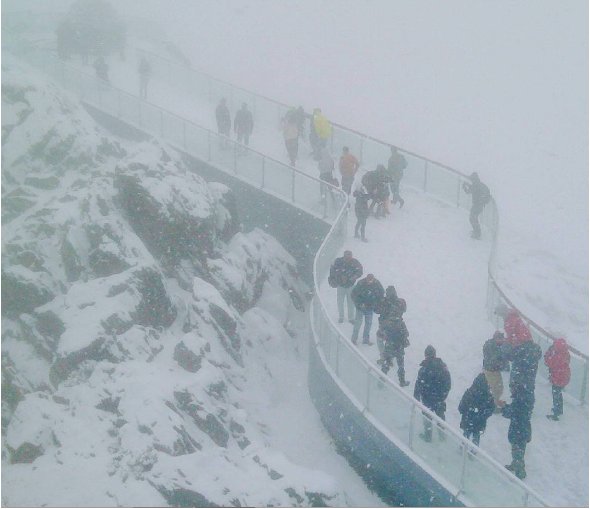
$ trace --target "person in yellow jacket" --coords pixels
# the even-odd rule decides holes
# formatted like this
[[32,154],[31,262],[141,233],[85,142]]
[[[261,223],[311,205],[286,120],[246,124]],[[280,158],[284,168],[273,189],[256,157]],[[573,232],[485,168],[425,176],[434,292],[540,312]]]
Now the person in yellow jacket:
[[327,146],[328,141],[332,134],[332,126],[326,117],[321,113],[321,109],[315,107],[310,124],[310,143],[312,147],[314,159],[319,161],[322,149]]

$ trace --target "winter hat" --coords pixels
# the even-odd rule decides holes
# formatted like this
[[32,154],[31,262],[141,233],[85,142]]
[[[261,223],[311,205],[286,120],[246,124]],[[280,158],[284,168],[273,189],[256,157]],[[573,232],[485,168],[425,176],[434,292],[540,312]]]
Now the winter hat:
[[392,285],[391,285],[386,288],[386,292],[385,292],[387,297],[393,297],[397,298],[397,293],[395,287]]
[[477,172],[473,172],[470,176],[470,178],[472,181],[476,181],[479,180],[479,177]]
[[504,340],[505,338],[504,333],[500,331],[496,331],[493,336],[493,339],[496,340]]
[[425,350],[424,352],[425,358],[435,358],[436,356],[436,352],[435,348],[431,345],[428,345]]

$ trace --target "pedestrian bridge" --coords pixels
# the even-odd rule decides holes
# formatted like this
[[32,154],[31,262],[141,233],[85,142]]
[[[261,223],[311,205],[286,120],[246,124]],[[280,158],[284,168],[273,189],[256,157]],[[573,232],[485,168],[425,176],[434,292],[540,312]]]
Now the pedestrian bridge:
[[[268,155],[240,145],[230,139],[224,139],[225,150],[218,134],[189,120],[113,86],[97,82],[95,76],[59,60],[52,52],[28,49],[22,56],[30,63],[42,69],[92,107],[140,130],[159,138],[180,150],[328,224],[330,228],[315,256],[312,271],[315,294],[310,308],[311,336],[309,375],[309,390],[324,423],[341,451],[367,482],[387,503],[417,506],[442,505],[491,506],[548,506],[542,498],[490,456],[466,440],[459,431],[438,418],[387,378],[338,330],[322,299],[318,286],[326,278],[333,259],[340,254],[347,232],[346,195],[336,187],[332,189],[336,205],[319,202],[320,181]],[[256,123],[276,126],[287,110],[288,106],[218,80],[180,64],[137,50],[135,57],[147,56],[153,64],[166,70],[164,75],[214,105],[222,97],[228,97],[231,106],[247,101],[254,114]],[[403,184],[456,207],[469,208],[469,198],[459,191],[467,177],[456,170],[409,152],[401,150],[409,163]],[[363,166],[372,167],[388,158],[389,144],[335,124],[330,147],[338,153],[344,145],[360,156]],[[501,302],[513,306],[496,282],[496,244],[499,222],[496,204],[492,201],[482,214],[482,224],[493,239],[488,268],[487,311],[491,321],[497,320],[492,310]],[[587,403],[588,358],[572,350],[572,379],[566,391],[580,403]],[[423,413],[433,419],[446,439],[435,444],[428,444],[418,439]],[[535,339],[545,351],[553,338],[525,316]],[[539,376],[545,376],[544,367],[540,366]]]

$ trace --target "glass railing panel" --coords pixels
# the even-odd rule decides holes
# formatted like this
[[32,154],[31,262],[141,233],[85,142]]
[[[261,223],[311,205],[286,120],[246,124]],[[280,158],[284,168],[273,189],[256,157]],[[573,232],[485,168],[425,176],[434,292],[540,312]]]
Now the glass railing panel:
[[276,128],[277,135],[277,139],[283,139],[280,132],[281,126],[281,120],[284,115],[284,113],[278,103],[275,103],[257,95],[253,101],[252,109],[255,123],[254,130],[256,131],[261,125],[268,129]]
[[191,154],[205,161],[209,161],[209,143],[214,144],[219,147],[222,141],[219,137],[213,136],[207,131],[190,123],[186,122],[186,151]]
[[[382,164],[386,167],[390,154],[390,147],[387,145],[367,138],[363,140],[362,170],[366,171],[375,169],[378,164]],[[356,154],[358,158],[358,154]]]
[[140,122],[140,101],[138,98],[125,94],[121,94],[120,99],[119,118],[133,125],[138,126]]
[[[342,153],[343,146],[347,146],[352,154],[360,160],[361,156],[361,138],[358,134],[333,126],[333,134],[329,146],[331,152],[335,160],[337,166]],[[373,168],[366,168],[363,163],[363,169],[375,169]]]
[[358,401],[360,405],[364,406],[367,400],[368,380],[368,369],[361,360],[357,352],[353,351],[352,347],[342,342],[339,346],[338,367],[339,377],[346,387],[354,396]]
[[115,117],[119,116],[118,115],[119,91],[111,87],[103,86],[99,87],[98,108],[107,113]]
[[200,73],[192,71],[187,77],[188,87],[193,95],[203,100],[209,101],[209,78],[206,76]]
[[524,490],[499,467],[488,459],[478,454],[470,451],[467,455],[462,489],[465,497],[473,506],[487,507],[522,507],[524,502]]
[[323,216],[325,208],[321,202],[318,190],[319,186],[318,182],[301,173],[294,172],[294,204],[302,209],[310,211],[318,215]]
[[424,188],[426,166],[426,162],[422,159],[413,155],[405,154],[400,151],[405,158],[407,163],[407,167],[404,171],[404,176],[401,185],[423,190]]
[[263,166],[266,158],[260,154],[250,150],[245,147],[238,145],[237,148],[237,154],[236,175],[257,187],[260,187],[262,183],[263,173]]
[[280,197],[290,202],[292,201],[292,193],[294,177],[294,173],[291,168],[275,161],[267,158],[265,162],[264,183],[264,190]]
[[434,163],[429,162],[428,166],[426,182],[426,192],[439,198],[448,203],[456,205],[460,191],[459,186],[459,176]]
[[221,98],[225,98],[229,109],[232,114],[232,126],[233,124],[233,117],[235,113],[237,105],[233,102],[233,88],[226,84],[210,77],[209,82],[209,94],[208,92],[209,99],[212,104],[217,105],[221,99]]
[[216,166],[230,174],[235,174],[237,166],[237,154],[238,144],[234,141],[228,138],[220,137],[215,138],[213,134],[211,134],[210,152],[211,156],[211,164]]
[[178,147],[182,149],[184,148],[185,135],[184,134],[184,123],[182,119],[175,115],[165,112],[164,111],[162,117],[164,138]]
[[382,380],[374,372],[369,381],[369,397],[368,410],[388,431],[394,435],[397,440],[407,446],[409,445],[410,427],[413,405],[412,401]]
[[163,115],[160,109],[146,102],[140,102],[140,120],[139,127],[144,130],[157,137],[162,136],[163,134]]
[[[412,447],[414,453],[428,463],[431,468],[454,487],[459,487],[462,473],[463,455],[462,439],[443,426],[439,426],[434,420],[430,421],[421,410],[416,409],[411,433]],[[425,432],[425,423],[430,422],[432,427],[432,439],[429,443],[419,436]]]

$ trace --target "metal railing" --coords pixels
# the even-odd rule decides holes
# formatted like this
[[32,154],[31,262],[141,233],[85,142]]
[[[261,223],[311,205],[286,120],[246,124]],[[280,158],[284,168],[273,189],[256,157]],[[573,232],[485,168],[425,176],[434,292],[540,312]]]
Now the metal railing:
[[[248,103],[258,124],[278,125],[290,106],[215,78],[205,73],[136,47],[137,58],[146,57],[160,78],[167,80],[171,86],[184,88],[192,94],[199,94],[211,103],[217,103],[222,97],[226,98],[231,108],[236,109],[242,101]],[[468,209],[471,205],[471,197],[462,192],[462,183],[469,181],[467,175],[445,165],[400,148],[399,152],[403,154],[408,162],[402,185],[420,190],[449,204]],[[330,145],[333,153],[340,153],[342,147],[347,146],[358,155],[363,167],[372,168],[387,161],[390,154],[391,144],[332,122],[333,129]],[[494,312],[499,303],[518,309],[501,289],[497,281],[497,255],[499,224],[499,216],[496,204],[493,198],[481,215],[481,223],[492,234],[492,246],[488,263],[488,292],[486,302],[488,317],[497,328],[501,326]],[[588,404],[588,379],[589,361],[588,356],[570,346],[571,381],[563,391],[581,404]],[[521,313],[523,320],[529,325],[534,340],[545,350],[551,346],[555,337],[533,321]],[[539,368],[539,376],[546,380],[548,376],[547,369],[541,361]]]
[[[320,199],[320,188],[326,184],[293,168],[125,92],[119,90],[89,74],[67,65],[52,55],[29,53],[27,60],[43,69],[88,104],[157,137],[186,152],[211,163],[220,169],[331,223],[332,227],[323,242],[314,261],[315,296],[312,302],[311,317],[316,346],[326,367],[351,401],[361,409],[368,420],[450,492],[467,505],[520,506],[547,506],[540,496],[516,478],[487,454],[475,447],[459,433],[394,384],[362,356],[358,350],[337,329],[319,296],[319,282],[324,279],[334,258],[341,248],[346,235],[347,216],[346,195],[338,189],[328,186],[335,198],[335,207]],[[409,156],[410,169],[418,164],[422,167],[425,190],[440,198],[448,197],[443,191],[452,191],[461,206],[461,193],[454,192],[461,182],[461,176],[455,173],[440,176],[431,162]],[[434,421],[436,445],[423,442],[418,436],[425,417]],[[485,213],[484,224],[495,220],[495,214]]]

